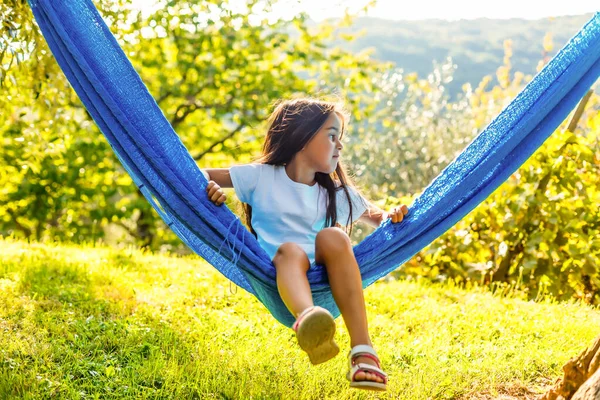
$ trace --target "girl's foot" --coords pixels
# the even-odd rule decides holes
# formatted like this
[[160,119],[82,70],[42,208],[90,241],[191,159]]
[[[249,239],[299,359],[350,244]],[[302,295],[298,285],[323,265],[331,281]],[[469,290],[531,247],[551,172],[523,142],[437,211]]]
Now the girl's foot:
[[[385,381],[381,376],[367,371],[359,370],[355,376],[355,381],[372,381],[382,383]],[[378,364],[372,359],[368,357],[363,356],[359,356],[354,359],[354,364],[360,364],[362,363],[371,365],[380,368]]]
[[335,342],[334,338],[336,327],[333,316],[325,309],[317,306],[306,309],[300,314],[293,327],[296,332],[299,345],[308,355],[313,366],[329,360],[339,353],[339,348]]
[[363,389],[383,391],[387,389],[387,374],[380,369],[380,362],[374,349],[368,345],[358,345],[353,347],[349,354],[349,370],[347,376],[351,387]]

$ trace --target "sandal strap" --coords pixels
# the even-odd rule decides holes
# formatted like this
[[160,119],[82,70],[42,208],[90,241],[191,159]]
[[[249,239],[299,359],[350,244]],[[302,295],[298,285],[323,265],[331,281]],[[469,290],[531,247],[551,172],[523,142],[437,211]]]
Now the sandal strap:
[[368,345],[358,345],[353,347],[349,353],[348,357],[349,363],[352,367],[354,359],[360,356],[369,357],[367,358],[373,359],[380,367],[380,361],[377,354],[375,350],[372,346]]
[[361,344],[361,345],[354,346],[351,350],[349,354],[349,357],[353,357],[358,353],[364,353],[372,355],[376,357],[378,357],[378,356],[375,350],[372,346],[368,345]]
[[[357,373],[362,372],[367,373],[372,373],[378,376],[382,379],[384,384],[387,384],[387,374],[379,368],[372,365],[363,363],[360,363],[352,366],[350,373],[350,380],[353,382],[357,381],[355,379]],[[365,380],[368,382],[370,380]]]
[[380,360],[375,356],[371,354],[367,353],[356,353],[351,359],[351,364],[354,365],[354,360],[359,357],[363,357],[368,358],[372,360],[376,363],[378,368],[381,368],[380,364]]
[[332,314],[326,309],[322,307],[318,306],[312,306],[305,309],[305,310],[300,313],[292,327],[293,330],[297,332],[299,326],[301,322],[307,315],[316,310],[320,310],[325,312],[330,315]]
[[292,327],[293,330],[296,332],[301,321],[308,313],[312,311],[317,307],[314,306],[312,306],[305,309],[305,310],[300,313]]

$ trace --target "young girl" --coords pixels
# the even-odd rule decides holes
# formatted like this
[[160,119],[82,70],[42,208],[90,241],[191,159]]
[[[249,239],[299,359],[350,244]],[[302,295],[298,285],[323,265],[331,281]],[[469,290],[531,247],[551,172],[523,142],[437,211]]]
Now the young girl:
[[409,210],[403,205],[387,213],[366,201],[351,184],[339,160],[343,146],[341,142],[347,123],[347,115],[338,104],[310,99],[297,99],[279,103],[270,118],[262,156],[256,163],[232,166],[228,169],[207,169],[203,171],[209,182],[206,190],[211,201],[220,206],[227,199],[222,189],[233,187],[244,208],[247,223],[260,244],[272,258],[276,271],[278,291],[285,305],[297,319],[293,327],[300,347],[307,352],[311,363],[317,364],[327,361],[340,351],[334,340],[335,322],[328,310],[314,306],[306,274],[313,260],[325,266],[334,299],[341,312],[351,339],[348,378],[351,387],[378,390],[386,390],[387,376],[381,369],[379,359],[372,345],[369,334],[360,273],[348,234],[338,227],[342,224],[351,228],[352,222],[358,219],[376,227],[389,217],[393,223],[401,222]]

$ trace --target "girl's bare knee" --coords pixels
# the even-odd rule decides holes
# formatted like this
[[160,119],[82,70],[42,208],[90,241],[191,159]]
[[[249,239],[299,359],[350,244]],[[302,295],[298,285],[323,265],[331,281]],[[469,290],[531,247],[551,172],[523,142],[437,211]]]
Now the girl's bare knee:
[[276,269],[283,264],[299,264],[307,270],[310,264],[308,257],[306,253],[300,246],[295,243],[290,242],[286,242],[279,246],[273,259]]
[[339,228],[335,227],[329,227],[322,230],[316,235],[315,245],[317,249],[322,250],[329,252],[336,251],[342,251],[352,247],[350,239],[346,232]]

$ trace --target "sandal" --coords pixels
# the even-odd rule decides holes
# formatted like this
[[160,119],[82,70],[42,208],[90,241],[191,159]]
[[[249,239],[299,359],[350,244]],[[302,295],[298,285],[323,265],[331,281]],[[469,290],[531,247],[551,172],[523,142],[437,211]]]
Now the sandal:
[[313,306],[303,311],[293,325],[293,329],[296,333],[298,342],[300,346],[308,355],[311,363],[315,365],[328,361],[339,353],[339,348],[335,342],[334,338],[336,327],[333,316],[324,308],[317,306]]
[[[349,370],[347,374],[347,378],[350,382],[350,387],[369,390],[384,391],[387,389],[387,374],[381,370],[380,361],[374,349],[368,345],[356,345],[350,352],[348,356],[349,364]],[[357,381],[355,379],[357,372],[372,373],[382,378],[384,382],[378,382],[366,380]],[[378,365],[376,366],[364,363],[355,364],[354,360],[359,357],[367,357],[373,360]]]

